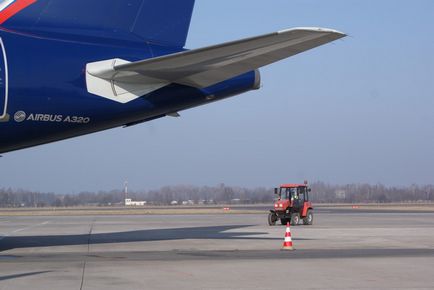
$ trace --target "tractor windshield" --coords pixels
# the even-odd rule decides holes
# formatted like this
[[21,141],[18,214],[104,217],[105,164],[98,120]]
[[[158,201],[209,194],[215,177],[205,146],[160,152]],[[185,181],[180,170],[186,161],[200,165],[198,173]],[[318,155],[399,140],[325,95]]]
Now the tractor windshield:
[[297,199],[298,199],[298,195],[297,188],[280,188],[280,191],[279,195],[280,199],[290,200]]
[[297,200],[304,199],[304,191],[306,191],[302,188],[293,187],[289,188],[280,188],[279,197],[279,199],[288,200]]

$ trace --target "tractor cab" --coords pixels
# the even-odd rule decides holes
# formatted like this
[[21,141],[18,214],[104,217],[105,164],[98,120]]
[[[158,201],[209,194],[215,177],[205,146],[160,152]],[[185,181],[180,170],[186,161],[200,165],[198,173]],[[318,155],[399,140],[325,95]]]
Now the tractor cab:
[[297,225],[302,218],[305,225],[311,225],[313,221],[313,208],[309,198],[309,193],[311,190],[308,186],[307,181],[303,184],[284,184],[279,187],[281,188],[275,188],[275,193],[277,197],[274,206],[274,210],[270,210],[269,219],[269,224],[274,225],[279,218],[282,224],[289,222],[294,225]]
[[275,209],[278,210],[285,208],[285,210],[288,206],[296,210],[301,211],[305,201],[309,201],[308,193],[311,189],[306,186],[308,185],[292,184],[284,184],[279,188],[275,188],[275,192],[277,196],[277,200]]

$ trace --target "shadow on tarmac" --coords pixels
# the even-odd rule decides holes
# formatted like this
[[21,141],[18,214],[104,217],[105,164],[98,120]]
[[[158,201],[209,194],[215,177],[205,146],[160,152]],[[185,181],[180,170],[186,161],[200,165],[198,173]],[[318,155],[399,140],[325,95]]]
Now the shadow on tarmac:
[[108,233],[68,235],[32,236],[9,236],[0,240],[0,252],[20,248],[46,247],[59,246],[66,246],[94,244],[121,243],[139,242],[164,241],[190,239],[235,240],[280,240],[280,238],[262,237],[253,237],[259,235],[265,235],[269,232],[234,232],[233,230],[251,227],[251,225],[237,225],[235,226],[223,226],[201,227],[162,229],[141,230],[124,232]]
[[53,272],[51,271],[41,271],[37,272],[33,272],[18,274],[11,275],[5,276],[0,276],[0,281],[10,280],[20,278],[29,276],[33,276],[43,274]]

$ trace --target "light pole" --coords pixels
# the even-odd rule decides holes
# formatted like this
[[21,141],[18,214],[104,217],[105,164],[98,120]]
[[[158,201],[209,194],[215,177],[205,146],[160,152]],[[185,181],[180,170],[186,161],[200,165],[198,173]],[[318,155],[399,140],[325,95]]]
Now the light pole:
[[124,184],[124,205],[126,205],[126,202],[125,204],[127,197],[128,199],[128,181],[125,181]]

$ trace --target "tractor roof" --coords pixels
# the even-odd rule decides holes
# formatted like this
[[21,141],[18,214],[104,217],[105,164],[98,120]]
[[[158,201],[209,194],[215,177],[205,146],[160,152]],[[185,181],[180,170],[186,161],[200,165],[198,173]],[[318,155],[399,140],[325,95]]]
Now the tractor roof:
[[282,183],[281,188],[296,188],[303,187],[307,187],[307,185],[305,184],[283,184]]

